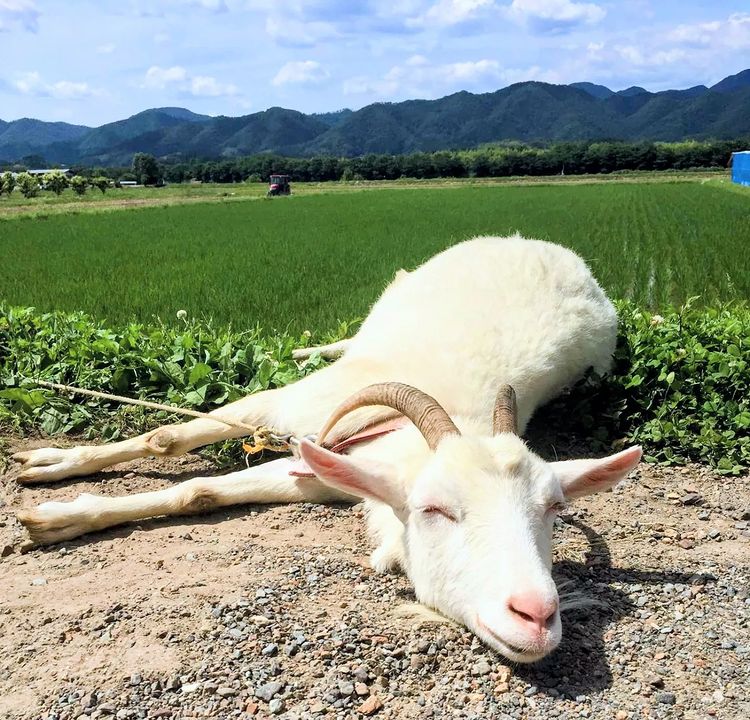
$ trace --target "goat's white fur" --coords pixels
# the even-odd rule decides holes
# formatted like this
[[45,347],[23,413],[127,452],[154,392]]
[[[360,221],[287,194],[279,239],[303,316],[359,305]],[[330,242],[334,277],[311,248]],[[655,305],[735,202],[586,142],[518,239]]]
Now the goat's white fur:
[[[355,447],[348,457],[336,456],[305,442],[301,451],[319,479],[290,478],[290,459],[282,459],[216,478],[196,478],[166,490],[123,497],[84,495],[69,503],[49,502],[18,514],[35,543],[53,543],[124,522],[160,515],[183,514],[232,504],[301,501],[324,502],[366,496],[368,525],[377,546],[370,559],[379,572],[401,566],[408,572],[420,600],[472,628],[480,637],[514,660],[527,661],[543,656],[559,642],[559,613],[532,636],[518,619],[528,614],[507,609],[517,589],[556,608],[557,598],[549,572],[550,503],[611,486],[638,462],[639,449],[600,461],[549,464],[534,456],[516,436],[490,436],[493,403],[499,384],[508,382],[517,390],[520,433],[536,409],[578,379],[591,366],[600,373],[608,370],[616,338],[616,312],[582,260],[562,246],[517,237],[480,237],[449,248],[411,273],[401,272],[373,307],[356,336],[333,349],[345,351],[339,361],[289,386],[252,395],[221,409],[221,416],[250,424],[267,424],[301,437],[318,431],[335,406],[356,391],[374,382],[395,381],[410,384],[434,396],[452,417],[463,436],[445,439],[432,454],[413,425]],[[243,431],[201,418],[106,446],[31,450],[14,456],[25,465],[18,480],[33,483],[89,474],[113,464],[140,457],[181,454],[202,445],[237,436]],[[496,554],[501,540],[525,560],[482,577],[467,559],[450,555]],[[344,437],[393,413],[387,409],[369,406],[344,417],[336,428]],[[425,518],[429,503],[454,508],[464,525]],[[506,517],[491,533],[488,527]]]

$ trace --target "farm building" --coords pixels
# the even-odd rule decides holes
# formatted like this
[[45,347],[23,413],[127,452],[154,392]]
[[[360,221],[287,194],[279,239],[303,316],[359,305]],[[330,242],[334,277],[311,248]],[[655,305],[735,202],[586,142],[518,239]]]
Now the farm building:
[[750,151],[734,152],[732,158],[732,178],[733,182],[744,185],[750,186]]

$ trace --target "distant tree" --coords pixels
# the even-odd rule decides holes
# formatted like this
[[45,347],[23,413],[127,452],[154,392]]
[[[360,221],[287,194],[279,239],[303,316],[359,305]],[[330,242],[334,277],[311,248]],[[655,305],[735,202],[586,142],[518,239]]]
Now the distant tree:
[[2,174],[2,192],[10,196],[14,189],[16,185],[16,179],[14,175],[9,171]]
[[45,173],[42,178],[42,182],[44,189],[52,191],[59,196],[69,185],[68,179],[64,173],[59,170],[52,170],[52,171]]
[[133,158],[132,171],[135,176],[138,183],[144,185],[156,185],[161,183],[163,175],[162,170],[154,156],[146,153],[136,153]]
[[37,178],[27,172],[21,172],[16,177],[16,186],[25,198],[31,198],[35,197],[39,194],[40,188]]
[[110,186],[110,179],[106,177],[100,175],[95,177],[90,180],[90,184],[100,190],[103,195]]
[[70,185],[74,191],[77,195],[82,196],[86,193],[88,182],[86,178],[80,175],[76,175],[70,179]]

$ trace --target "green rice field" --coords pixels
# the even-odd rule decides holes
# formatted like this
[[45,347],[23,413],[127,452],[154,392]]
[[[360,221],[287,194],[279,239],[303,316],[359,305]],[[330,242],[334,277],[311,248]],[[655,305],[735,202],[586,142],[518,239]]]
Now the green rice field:
[[677,304],[697,295],[699,305],[750,297],[750,193],[732,192],[714,183],[645,183],[487,186],[379,190],[224,203],[197,203],[93,213],[40,215],[0,220],[0,301],[47,310],[84,310],[98,318],[117,323],[152,320],[154,315],[173,323],[179,310],[243,328],[259,324],[267,329],[332,329],[339,321],[361,316],[399,267],[411,268],[445,247],[478,234],[522,234],[561,243],[578,251],[590,264],[601,283],[613,297],[628,298],[654,310]]

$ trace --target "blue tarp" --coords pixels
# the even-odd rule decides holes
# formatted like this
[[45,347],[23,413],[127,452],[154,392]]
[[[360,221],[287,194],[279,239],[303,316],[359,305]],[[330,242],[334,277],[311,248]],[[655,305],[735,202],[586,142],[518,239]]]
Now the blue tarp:
[[734,152],[732,158],[732,178],[733,182],[744,185],[750,186],[750,151],[745,151],[741,152]]

